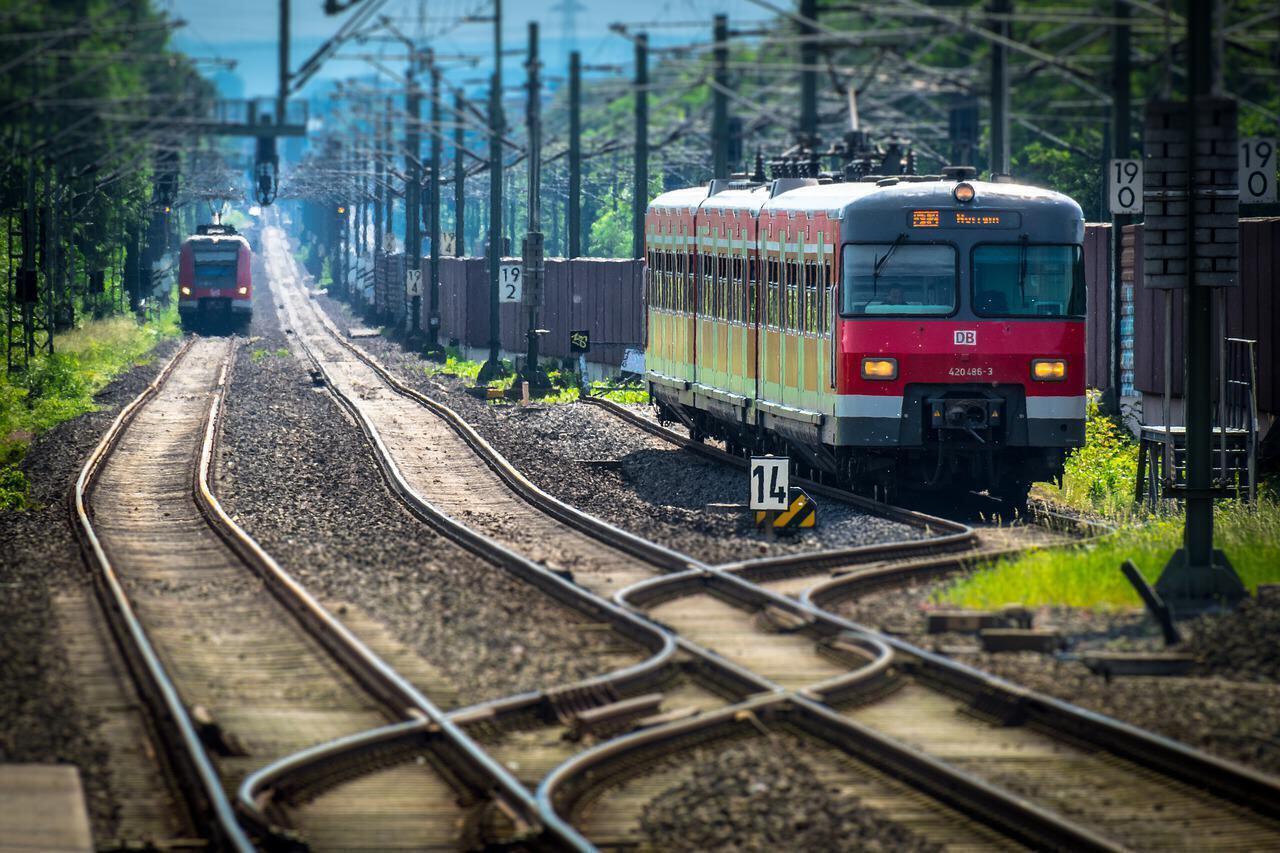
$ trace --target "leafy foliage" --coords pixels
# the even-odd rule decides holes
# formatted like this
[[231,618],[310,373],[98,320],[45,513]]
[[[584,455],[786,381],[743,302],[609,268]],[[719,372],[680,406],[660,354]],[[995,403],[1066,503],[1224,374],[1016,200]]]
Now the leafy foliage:
[[1055,501],[1077,509],[1114,517],[1124,517],[1131,511],[1135,485],[1138,445],[1125,427],[1101,410],[1097,393],[1092,391],[1087,404],[1086,441],[1084,446],[1071,451],[1067,458],[1061,487],[1045,486],[1046,495]]
[[155,320],[140,325],[131,317],[118,317],[92,322],[63,336],[55,355],[38,357],[27,372],[0,378],[0,509],[21,509],[27,505],[27,483],[20,466],[29,443],[38,435],[62,422],[95,409],[93,396],[119,374],[144,361],[160,341],[180,334],[175,306]]

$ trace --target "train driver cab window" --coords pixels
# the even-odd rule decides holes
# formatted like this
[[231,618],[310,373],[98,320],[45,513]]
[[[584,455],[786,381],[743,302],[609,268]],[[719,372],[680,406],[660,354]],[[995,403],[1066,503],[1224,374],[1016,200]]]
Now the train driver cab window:
[[193,247],[194,274],[198,285],[208,287],[232,287],[236,284],[239,246],[236,242],[210,242],[196,242]]
[[892,243],[848,245],[843,250],[843,290],[842,313],[847,316],[895,315],[900,316],[934,316],[951,314],[956,309],[956,250],[950,245],[908,243],[901,239]]
[[974,313],[985,316],[1068,317],[1082,317],[1085,312],[1085,281],[1081,247],[1077,245],[1038,245],[1025,242],[1019,244],[979,245],[972,250]]

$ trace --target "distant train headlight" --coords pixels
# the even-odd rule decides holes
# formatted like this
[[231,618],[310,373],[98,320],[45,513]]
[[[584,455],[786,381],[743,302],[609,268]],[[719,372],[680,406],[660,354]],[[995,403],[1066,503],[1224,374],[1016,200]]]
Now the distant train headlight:
[[243,286],[238,288],[238,293],[241,295],[248,295],[248,288]]
[[863,379],[888,380],[896,379],[898,374],[898,365],[896,359],[890,358],[863,358],[861,364],[861,374]]
[[1032,364],[1032,378],[1038,381],[1063,381],[1066,377],[1066,361],[1057,359],[1033,359]]
[[181,289],[181,294],[185,296],[191,296],[191,288],[184,285]]

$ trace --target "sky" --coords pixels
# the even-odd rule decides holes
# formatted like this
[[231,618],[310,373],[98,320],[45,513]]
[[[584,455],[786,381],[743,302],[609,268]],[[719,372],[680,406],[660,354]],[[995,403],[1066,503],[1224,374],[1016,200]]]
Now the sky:
[[[174,34],[173,46],[196,57],[219,57],[236,61],[235,78],[224,75],[218,80],[226,96],[274,95],[277,84],[278,6],[276,0],[153,0],[158,7],[189,23]],[[629,41],[607,30],[609,23],[648,24],[653,45],[709,39],[712,15],[723,12],[740,21],[760,21],[770,14],[747,0],[613,0],[568,0],[580,7],[576,16],[576,42],[586,64],[632,64],[633,49]],[[452,25],[461,15],[491,13],[492,0],[387,0],[377,14],[389,16],[406,35],[425,34],[424,42],[442,53],[475,53],[489,62],[492,49],[492,28],[487,24]],[[564,74],[570,47],[561,0],[504,0],[504,48],[522,50],[527,43],[528,21],[539,20],[546,75]],[[296,68],[339,28],[352,11],[330,17],[323,13],[324,0],[291,0],[291,67]],[[365,61],[336,58],[328,63],[308,86],[316,87],[326,80],[369,74],[370,66]],[[394,46],[350,43],[342,53],[395,52]],[[504,57],[504,74],[514,83],[522,77],[520,56]],[[461,73],[461,77],[487,75],[487,65]],[[232,91],[237,81],[243,85],[243,93]],[[779,5],[791,5],[790,0],[771,0]]]

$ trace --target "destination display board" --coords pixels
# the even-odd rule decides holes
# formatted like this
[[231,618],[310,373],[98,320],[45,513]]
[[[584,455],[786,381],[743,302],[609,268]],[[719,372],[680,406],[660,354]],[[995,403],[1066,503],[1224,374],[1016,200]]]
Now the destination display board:
[[976,227],[987,228],[1016,229],[1021,227],[1021,213],[1016,211],[916,209],[908,212],[908,221],[911,228],[969,228]]

